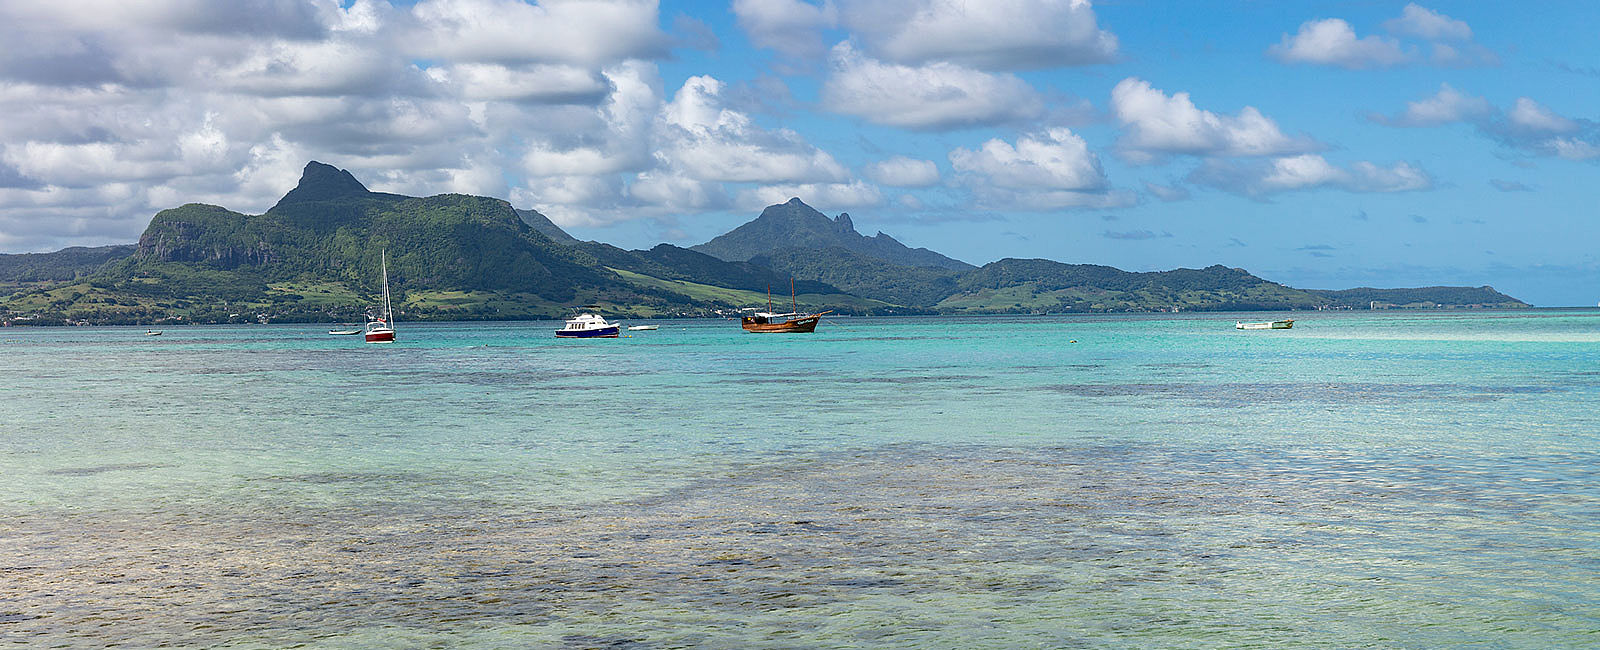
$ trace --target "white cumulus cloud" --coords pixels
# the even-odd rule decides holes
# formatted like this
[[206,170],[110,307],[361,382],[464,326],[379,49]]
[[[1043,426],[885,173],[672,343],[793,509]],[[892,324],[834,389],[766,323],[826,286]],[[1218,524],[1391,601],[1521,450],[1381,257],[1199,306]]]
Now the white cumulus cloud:
[[1400,17],[1384,22],[1384,28],[1392,33],[1432,40],[1471,40],[1473,31],[1465,21],[1454,19],[1411,2],[1403,9]]
[[731,8],[740,27],[745,31],[752,43],[759,47],[770,48],[795,57],[819,57],[826,50],[820,31],[837,23],[837,9],[830,3],[812,4],[799,0],[734,0]]
[[831,71],[822,88],[822,104],[831,111],[860,117],[874,123],[913,129],[935,130],[989,125],[1025,120],[1039,116],[1044,111],[1044,102],[1028,84],[1012,74],[993,74],[946,62],[936,62],[914,67],[875,60],[864,56],[846,42],[834,47],[831,59]]
[[1445,124],[1478,120],[1491,115],[1494,109],[1485,98],[1466,95],[1447,84],[1441,84],[1440,89],[1435,95],[1407,103],[1406,111],[1393,118],[1375,116],[1375,121],[1396,126],[1435,126]]
[[931,161],[900,156],[870,164],[866,170],[867,176],[879,184],[895,187],[926,187],[938,184],[940,180],[940,175],[936,164]]
[[1236,115],[1222,115],[1197,108],[1186,91],[1169,96],[1146,81],[1131,77],[1117,84],[1112,91],[1112,111],[1126,130],[1118,146],[1138,162],[1166,154],[1184,154],[1202,156],[1263,156],[1305,152],[1319,148],[1319,144],[1308,138],[1286,136],[1276,123],[1253,107],[1247,106]]
[[422,0],[409,11],[409,30],[403,35],[402,45],[416,56],[473,62],[573,63],[599,66],[634,58],[651,58],[664,54],[670,38],[660,30],[657,0],[544,0],[533,5],[519,0]]
[[1412,59],[1401,47],[1398,41],[1377,36],[1358,37],[1349,23],[1341,19],[1330,18],[1305,22],[1294,36],[1284,35],[1280,43],[1271,47],[1268,53],[1284,62],[1334,65],[1351,69],[1394,66]]
[[1600,125],[1593,121],[1564,116],[1528,97],[1519,97],[1508,110],[1492,106],[1485,98],[1467,96],[1444,84],[1438,93],[1431,97],[1408,103],[1406,111],[1396,117],[1372,116],[1374,121],[1392,126],[1407,127],[1424,127],[1458,123],[1470,124],[1482,135],[1506,146],[1539,155],[1572,160],[1589,160],[1600,158]]
[[1387,167],[1361,160],[1346,167],[1335,166],[1317,153],[1243,162],[1218,159],[1209,160],[1189,176],[1189,181],[1245,196],[1260,197],[1278,193],[1319,189],[1336,189],[1353,192],[1372,193],[1389,193],[1432,189],[1434,185],[1431,177],[1424,171],[1406,162],[1399,162]]
[[[1438,66],[1461,67],[1498,64],[1496,53],[1472,41],[1473,31],[1466,22],[1412,3],[1404,8],[1400,16],[1384,22],[1383,28],[1395,36],[1411,40],[1405,41],[1373,35],[1359,38],[1350,23],[1338,18],[1328,18],[1304,22],[1293,36],[1285,34],[1278,44],[1269,48],[1268,54],[1282,62],[1338,66],[1351,69],[1378,68],[1425,62]],[[1431,52],[1425,59],[1417,53],[1424,47]]]
[[1000,139],[988,140],[976,150],[960,148],[951,151],[949,155],[953,168],[959,172],[980,175],[988,184],[1011,189],[1039,189],[1085,191],[1103,189],[1107,182],[1098,157],[1090,151],[1083,138],[1065,128],[1053,128],[1042,133],[1019,137],[1015,146]]
[[949,155],[952,166],[972,190],[979,204],[986,207],[1043,210],[1070,208],[1104,208],[1130,205],[1136,199],[1131,193],[1110,188],[1098,157],[1088,147],[1084,139],[1066,128],[1053,128],[1042,132],[1019,137],[1015,145],[999,139],[988,140],[975,150],[956,148]]
[[692,178],[707,181],[767,183],[798,182],[843,182],[849,177],[848,171],[829,154],[807,143],[799,134],[787,129],[762,129],[748,115],[724,106],[721,95],[724,85],[712,76],[697,76],[687,80],[663,111],[664,123],[663,136],[667,141],[661,153],[673,166]]
[[1036,69],[1114,61],[1119,43],[1115,35],[1099,28],[1091,3],[1086,0],[840,0],[842,22],[861,38],[872,53],[886,60],[915,65],[943,60],[985,70]]
[[1575,121],[1557,114],[1546,107],[1527,97],[1522,97],[1517,99],[1512,108],[1506,115],[1508,121],[1517,130],[1534,133],[1551,133],[1556,134],[1569,133],[1579,129],[1579,124]]

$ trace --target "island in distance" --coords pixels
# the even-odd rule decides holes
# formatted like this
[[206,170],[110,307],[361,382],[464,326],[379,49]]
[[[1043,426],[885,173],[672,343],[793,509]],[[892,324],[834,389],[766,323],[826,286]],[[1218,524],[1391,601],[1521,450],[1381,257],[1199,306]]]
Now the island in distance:
[[213,205],[191,204],[158,212],[135,245],[70,248],[51,253],[0,255],[0,319],[9,324],[115,324],[349,321],[360,317],[380,293],[379,252],[387,251],[390,282],[402,320],[557,319],[578,305],[598,304],[608,312],[631,317],[701,316],[766,303],[768,287],[786,294],[792,278],[802,308],[861,315],[1286,310],[1386,307],[1453,308],[1525,308],[1529,305],[1486,286],[1327,291],[1291,288],[1224,265],[1146,273],[1041,259],[1004,259],[977,267],[924,248],[910,248],[884,233],[862,236],[845,213],[831,219],[797,199],[767,207],[756,219],[690,249],[663,243],[648,250],[625,250],[602,243],[578,241],[535,210],[518,210],[502,199],[453,194],[420,198],[370,191],[348,172],[313,160],[296,186],[263,215],[246,215]]

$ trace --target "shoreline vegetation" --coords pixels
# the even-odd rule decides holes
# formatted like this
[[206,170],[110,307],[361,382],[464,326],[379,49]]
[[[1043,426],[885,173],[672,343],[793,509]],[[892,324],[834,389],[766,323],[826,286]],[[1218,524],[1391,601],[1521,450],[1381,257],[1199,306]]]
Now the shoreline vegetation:
[[451,194],[420,198],[369,191],[347,171],[311,161],[297,186],[263,215],[245,215],[218,206],[190,204],[156,213],[136,245],[67,248],[58,252],[0,255],[0,323],[7,325],[142,325],[353,322],[365,317],[379,295],[375,250],[388,249],[398,317],[409,322],[562,319],[577,305],[593,304],[622,318],[726,317],[741,308],[765,303],[768,290],[794,283],[800,308],[849,315],[1056,314],[1404,309],[1524,309],[1532,306],[1487,286],[1328,290],[1296,289],[1224,265],[1146,273],[1042,259],[1004,259],[977,267],[924,248],[909,248],[887,234],[860,235],[847,213],[830,218],[797,199],[767,207],[757,219],[690,249],[663,243],[649,250],[625,250],[602,243],[577,241],[535,210],[517,210],[501,199]]

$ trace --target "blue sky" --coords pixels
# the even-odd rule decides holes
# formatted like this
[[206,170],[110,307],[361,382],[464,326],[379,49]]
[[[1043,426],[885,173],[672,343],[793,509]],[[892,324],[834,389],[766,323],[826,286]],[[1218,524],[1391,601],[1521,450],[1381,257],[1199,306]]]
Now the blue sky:
[[1147,270],[1226,263],[1296,287],[1489,285],[1540,305],[1589,305],[1600,299],[1593,190],[1600,166],[1600,9],[1587,2],[1096,2],[1041,0],[738,0],[730,2],[623,0],[430,0],[414,3],[262,0],[228,3],[5,3],[0,64],[0,222],[0,252],[133,241],[156,210],[196,200],[259,213],[289,188],[309,158],[348,168],[375,189],[418,195],[452,191],[499,196],[546,213],[577,236],[629,247],[700,243],[794,194],[828,214],[849,211],[858,227],[979,264],[1005,257],[1039,257]]

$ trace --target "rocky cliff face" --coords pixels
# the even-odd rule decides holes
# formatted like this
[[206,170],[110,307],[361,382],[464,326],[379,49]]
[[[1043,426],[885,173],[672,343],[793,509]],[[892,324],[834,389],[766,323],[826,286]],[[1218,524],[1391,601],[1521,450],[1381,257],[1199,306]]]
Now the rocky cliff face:
[[281,259],[271,243],[260,237],[249,236],[241,227],[247,217],[216,206],[190,204],[157,214],[138,242],[134,255],[136,259],[164,262],[205,263],[215,268],[232,269],[247,265],[266,265]]

